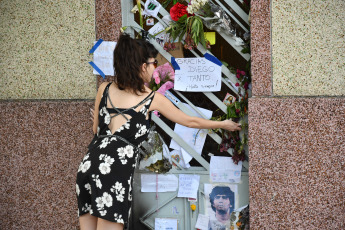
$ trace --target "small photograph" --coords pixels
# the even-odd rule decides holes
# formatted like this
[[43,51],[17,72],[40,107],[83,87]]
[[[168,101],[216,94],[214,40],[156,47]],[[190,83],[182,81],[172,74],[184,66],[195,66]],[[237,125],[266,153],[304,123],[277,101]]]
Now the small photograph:
[[236,98],[232,95],[228,93],[227,93],[223,101],[223,102],[225,105],[229,105],[235,102]]
[[231,213],[235,210],[235,206],[237,193],[237,185],[233,184],[205,184],[204,189],[206,201],[206,214],[210,216],[209,226],[208,230],[226,230],[230,229],[230,219]]
[[148,18],[146,21],[146,25],[149,26],[153,26],[154,24],[154,18]]

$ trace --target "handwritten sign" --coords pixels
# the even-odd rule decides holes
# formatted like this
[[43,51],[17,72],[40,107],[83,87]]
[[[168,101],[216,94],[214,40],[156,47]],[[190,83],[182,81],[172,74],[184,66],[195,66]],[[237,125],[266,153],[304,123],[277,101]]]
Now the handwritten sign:
[[210,61],[205,58],[175,58],[176,61],[180,68],[180,70],[175,70],[175,78],[174,89],[180,91],[201,92],[205,92],[220,91],[221,87],[221,66],[218,65]]
[[[93,57],[93,61],[96,66],[106,75],[114,76],[113,58],[113,54],[116,44],[116,42],[108,41],[103,41],[95,51],[94,50]],[[94,74],[99,74],[94,68],[93,73]]]
[[210,165],[210,178],[212,182],[219,182],[236,183],[240,182],[241,176],[242,164],[241,160],[236,166],[233,161],[231,157],[230,157],[211,156]]
[[188,198],[189,197],[193,198],[197,198],[197,192],[199,187],[200,175],[199,175],[180,174],[179,175],[179,188],[177,197],[184,197]]
[[150,174],[141,174],[141,192],[154,192],[158,189],[157,193],[158,192],[172,192],[177,190],[178,184],[178,178],[174,175],[164,175],[158,174],[160,175]]
[[155,218],[155,230],[177,230],[178,228],[178,221],[177,219],[163,218]]

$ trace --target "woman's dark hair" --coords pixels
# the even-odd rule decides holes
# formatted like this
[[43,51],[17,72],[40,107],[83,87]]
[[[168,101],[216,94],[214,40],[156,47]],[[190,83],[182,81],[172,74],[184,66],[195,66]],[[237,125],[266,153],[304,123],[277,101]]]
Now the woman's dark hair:
[[230,207],[230,214],[233,211],[234,207],[234,194],[230,189],[229,187],[223,186],[217,186],[213,188],[211,193],[209,195],[211,206],[212,210],[216,212],[214,205],[214,200],[215,196],[220,195],[225,195],[229,198],[230,204],[233,207]]
[[140,75],[141,69],[142,64],[147,62],[149,58],[156,58],[158,52],[152,44],[145,40],[133,39],[128,34],[122,33],[117,42],[114,52],[114,65],[116,76],[115,74],[115,79],[118,86],[120,90],[128,89],[136,94],[145,92],[144,82]]

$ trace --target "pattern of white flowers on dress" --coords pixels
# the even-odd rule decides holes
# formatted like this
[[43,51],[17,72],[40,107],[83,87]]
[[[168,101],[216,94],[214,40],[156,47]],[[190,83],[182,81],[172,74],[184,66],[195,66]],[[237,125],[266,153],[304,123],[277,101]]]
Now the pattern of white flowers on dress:
[[102,116],[104,116],[104,123],[108,125],[110,123],[111,117],[105,106],[103,106],[99,111],[99,115]]
[[89,191],[90,195],[91,193],[91,186],[88,182],[87,184],[84,185],[86,186],[84,186],[87,191]]
[[130,201],[132,201],[132,191],[131,180],[132,176],[131,176],[128,181],[129,186],[128,199]]
[[80,191],[78,184],[76,184],[76,192],[79,197]]
[[90,205],[87,203],[86,202],[84,207],[82,207],[82,211],[85,212],[90,212],[91,210],[91,203]]
[[122,219],[122,215],[120,215],[117,213],[114,214],[114,219],[117,223],[121,223],[124,224],[124,220]]
[[115,141],[117,140],[116,137],[107,137],[103,138],[99,147],[100,149],[105,148],[112,142],[110,141]]
[[147,106],[151,103],[151,99],[150,99],[144,104],[146,105],[142,107],[139,111],[141,113],[145,115],[146,115],[147,111],[148,110],[146,106]]
[[89,169],[91,165],[91,161],[87,161],[83,162],[83,160],[79,166],[78,171],[78,172],[82,171],[80,172],[84,173]]
[[95,180],[96,184],[96,188],[97,187],[101,189],[102,188],[102,184],[99,178],[99,175],[92,174],[92,178],[94,182]]
[[120,159],[122,164],[125,165],[127,162],[126,156],[128,158],[132,158],[134,153],[134,151],[133,146],[129,145],[125,146],[127,147],[121,147],[117,149],[119,158]]
[[104,191],[103,196],[99,197],[96,198],[96,203],[97,209],[99,212],[101,216],[105,216],[107,212],[107,210],[104,210],[105,206],[107,207],[111,207],[113,204],[113,199],[111,195],[109,193],[105,192]]
[[109,156],[105,154],[101,154],[99,157],[99,160],[104,161],[104,162],[99,165],[99,169],[101,173],[105,175],[105,174],[109,174],[111,170],[111,165],[115,162],[114,158],[112,158]]
[[122,202],[124,201],[125,188],[121,185],[123,184],[119,182],[116,182],[115,185],[112,186],[110,190],[112,192],[116,194],[116,197],[117,201]]
[[121,126],[120,127],[120,128],[115,131],[118,132],[119,132],[125,129],[129,129],[130,127],[130,121],[129,119],[126,123]]
[[146,127],[146,125],[138,124],[136,124],[136,126],[139,130],[138,131],[135,135],[135,139],[136,139],[141,136],[145,135],[148,131]]

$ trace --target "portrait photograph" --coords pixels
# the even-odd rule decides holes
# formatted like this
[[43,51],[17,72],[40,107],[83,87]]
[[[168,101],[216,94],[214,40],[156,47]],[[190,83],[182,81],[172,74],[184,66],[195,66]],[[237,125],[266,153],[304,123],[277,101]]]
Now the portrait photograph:
[[226,230],[230,229],[230,217],[232,212],[236,209],[237,189],[237,184],[223,184],[225,183],[220,184],[204,184],[205,203],[206,213],[210,218],[209,225],[209,230]]

